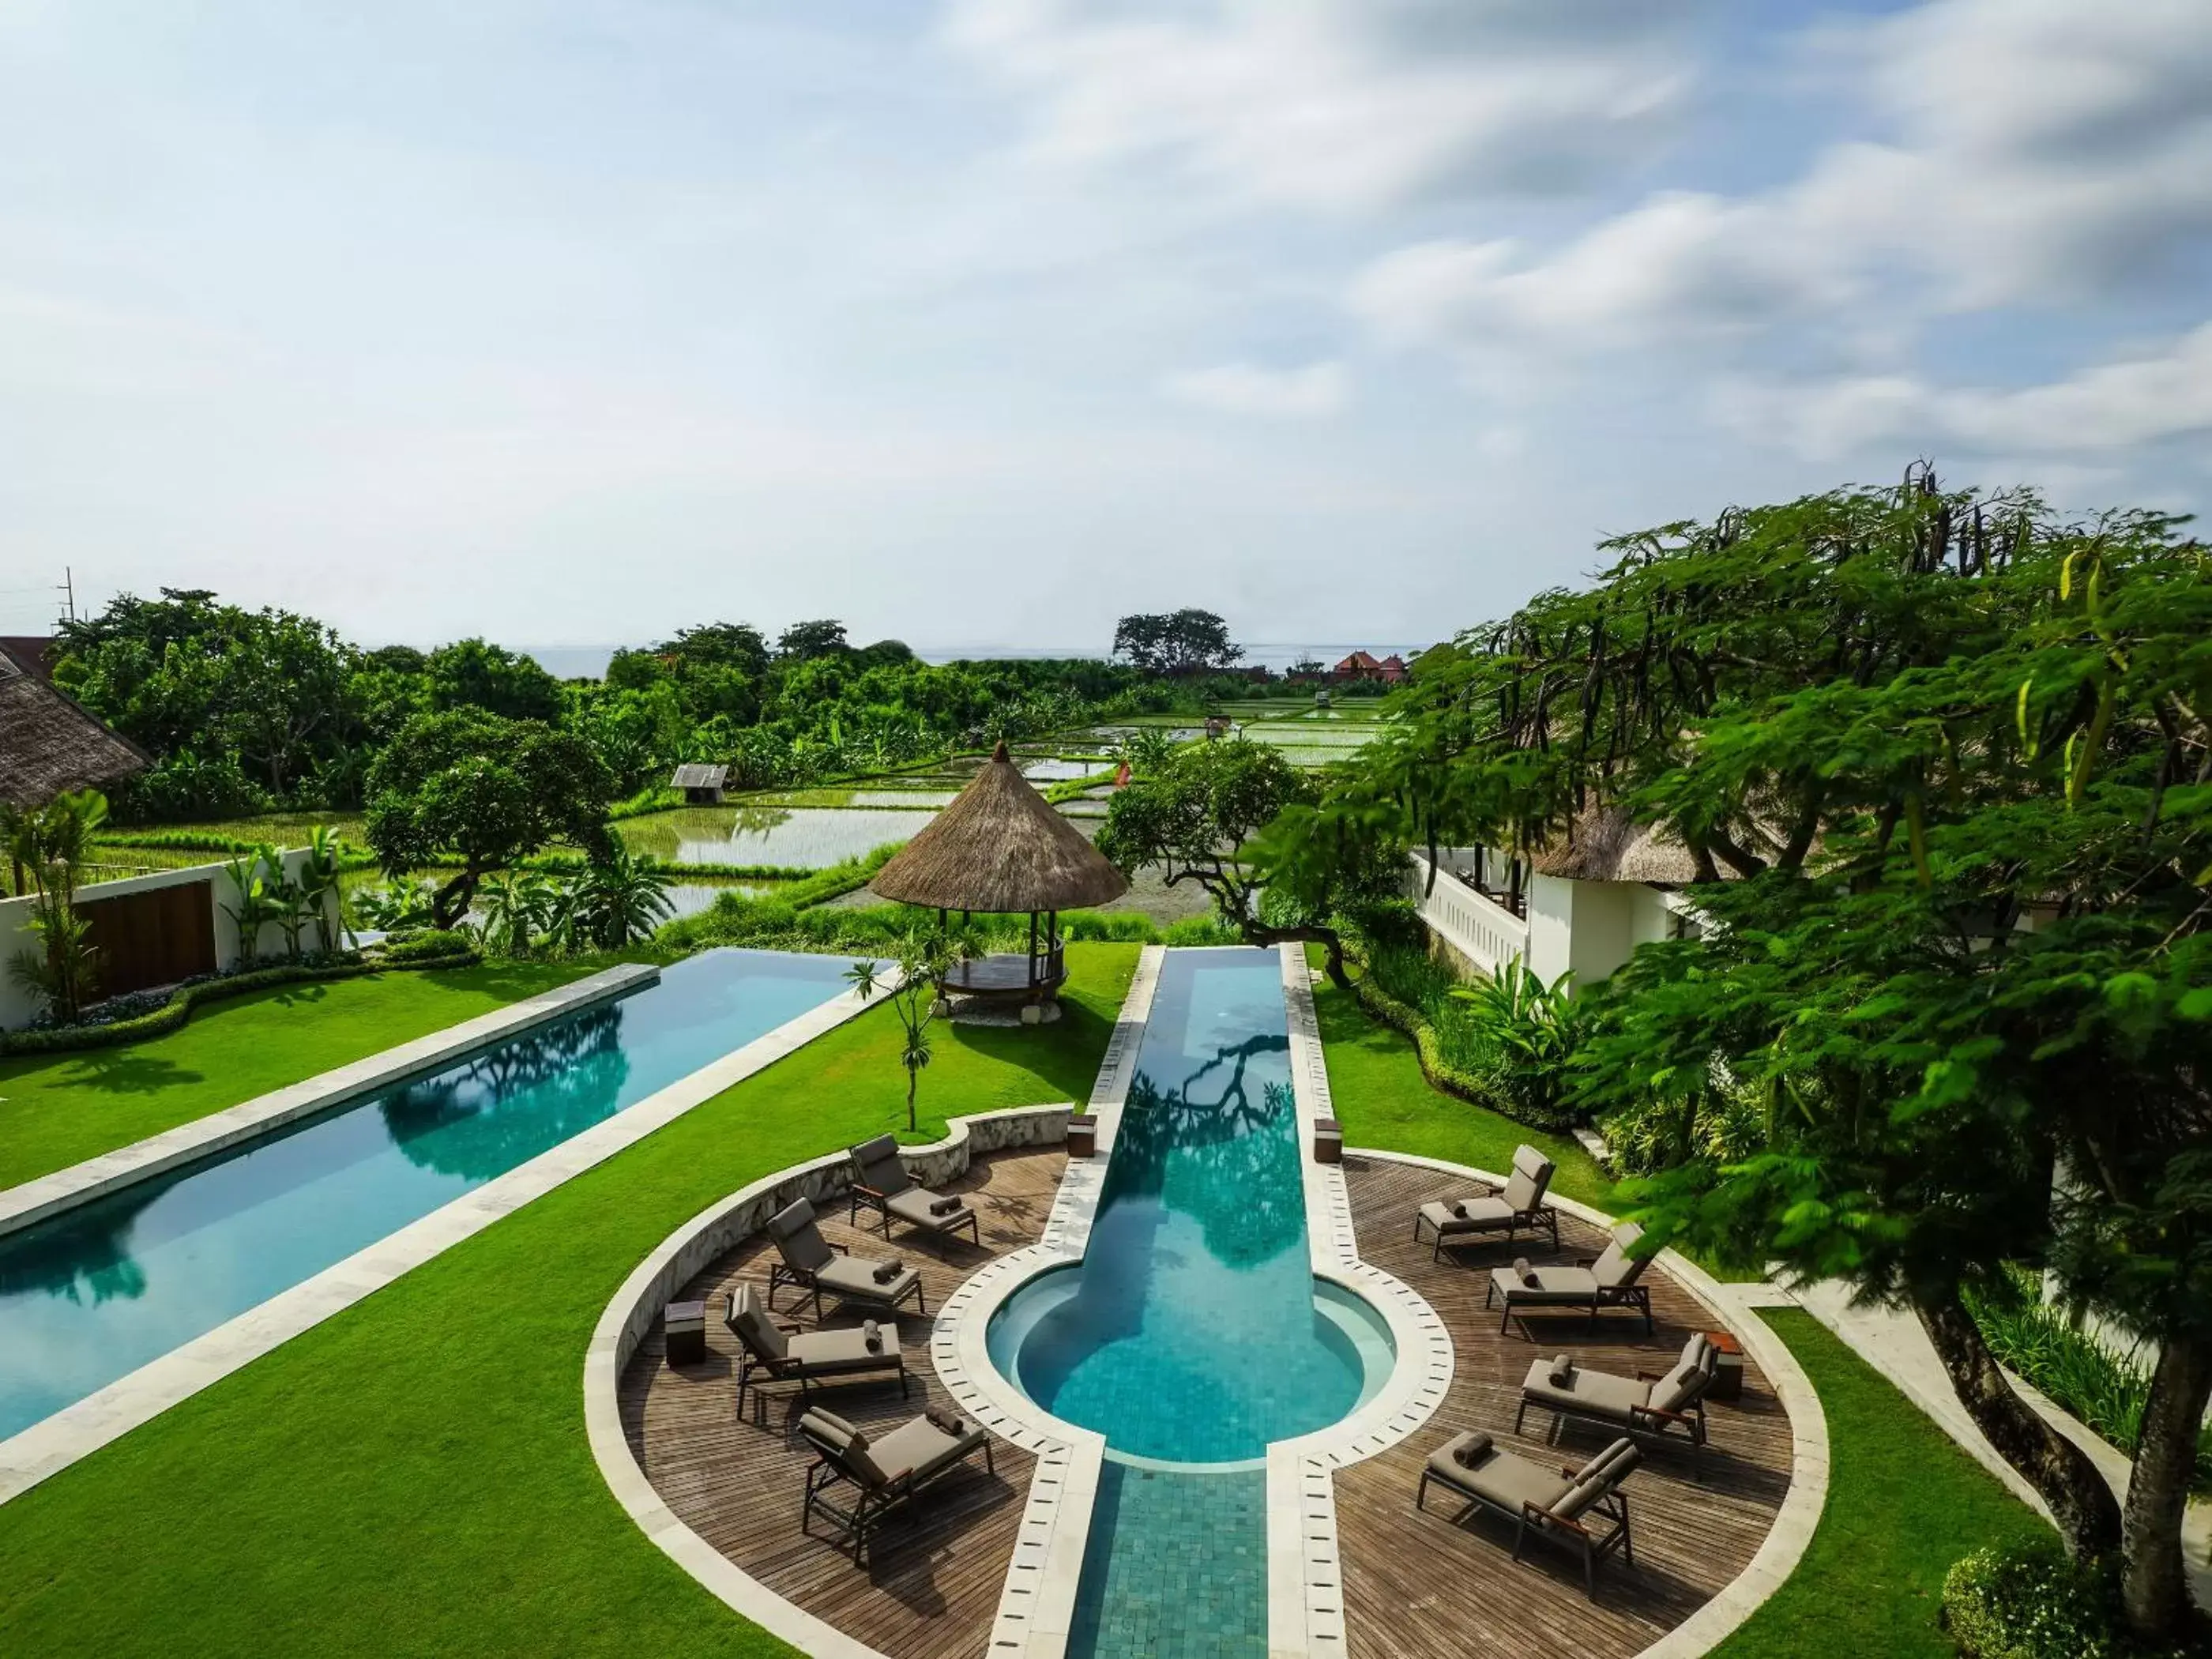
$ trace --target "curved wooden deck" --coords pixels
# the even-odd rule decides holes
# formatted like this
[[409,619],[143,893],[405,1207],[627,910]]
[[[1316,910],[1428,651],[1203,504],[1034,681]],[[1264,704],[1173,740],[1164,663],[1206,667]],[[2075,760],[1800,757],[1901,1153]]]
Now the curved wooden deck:
[[1686,1619],[1741,1571],[1763,1541],[1790,1482],[1791,1425],[1766,1379],[1747,1363],[1741,1401],[1712,1406],[1702,1484],[1692,1480],[1686,1449],[1655,1449],[1626,1482],[1636,1559],[1633,1568],[1615,1559],[1601,1570],[1595,1602],[1584,1597],[1578,1559],[1539,1543],[1514,1562],[1511,1528],[1490,1520],[1456,1521],[1457,1506],[1432,1487],[1426,1513],[1413,1507],[1420,1471],[1428,1454],[1460,1430],[1480,1429],[1534,1459],[1580,1463],[1605,1445],[1610,1431],[1570,1422],[1549,1446],[1550,1414],[1532,1410],[1518,1439],[1512,1434],[1521,1383],[1533,1358],[1567,1351],[1581,1364],[1627,1376],[1668,1369],[1692,1330],[1714,1328],[1711,1317],[1657,1267],[1648,1271],[1656,1331],[1626,1312],[1607,1313],[1593,1334],[1583,1315],[1530,1316],[1533,1342],[1516,1328],[1500,1335],[1498,1311],[1483,1309],[1489,1269],[1524,1255],[1538,1265],[1597,1255],[1606,1241],[1595,1229],[1562,1217],[1562,1250],[1555,1256],[1545,1240],[1473,1246],[1432,1264],[1430,1243],[1412,1243],[1412,1218],[1423,1201],[1467,1195],[1472,1189],[1435,1170],[1347,1154],[1345,1169],[1362,1256],[1420,1292],[1446,1322],[1455,1350],[1455,1379],[1445,1401],[1423,1431],[1376,1457],[1339,1472],[1335,1484],[1348,1650],[1355,1659],[1572,1653],[1583,1659],[1628,1659]]
[[[893,1659],[945,1659],[983,1652],[998,1606],[1034,1463],[1030,1454],[1002,1441],[995,1448],[996,1477],[981,1467],[947,1478],[912,1518],[887,1525],[860,1569],[817,1521],[811,1538],[799,1529],[805,1470],[811,1459],[788,1408],[797,1389],[772,1385],[763,1422],[735,1415],[737,1341],[721,1323],[719,1298],[734,1283],[764,1285],[774,1249],[757,1234],[712,1262],[682,1293],[710,1299],[706,1364],[671,1370],[657,1330],[642,1343],[622,1376],[620,1396],[625,1431],[647,1477],[677,1516],[733,1563],[774,1591]],[[979,1158],[963,1179],[941,1190],[963,1192],[980,1214],[982,1245],[923,1237],[896,1224],[888,1246],[878,1231],[855,1231],[841,1206],[821,1218],[823,1236],[866,1255],[896,1255],[920,1270],[932,1315],[955,1287],[987,1261],[1038,1240],[1066,1160],[1056,1149]],[[928,1352],[932,1322],[907,1307],[898,1322],[911,1378],[911,1397],[902,1401],[896,1383],[861,1382],[838,1387],[823,1403],[866,1429],[888,1429],[934,1404],[953,1405],[936,1378]],[[787,1308],[778,1316],[813,1326],[805,1310]],[[858,1323],[831,1304],[827,1323]]]
[[[1337,1474],[1335,1486],[1348,1644],[1353,1659],[1572,1652],[1584,1659],[1628,1659],[1686,1618],[1742,1570],[1763,1540],[1789,1485],[1790,1423],[1764,1377],[1747,1366],[1742,1401],[1715,1407],[1703,1483],[1692,1482],[1686,1451],[1655,1451],[1628,1481],[1638,1564],[1607,1563],[1594,1603],[1583,1596],[1578,1562],[1540,1545],[1515,1564],[1510,1529],[1488,1522],[1455,1522],[1453,1504],[1434,1492],[1425,1514],[1413,1501],[1427,1453],[1462,1428],[1482,1428],[1531,1455],[1580,1462],[1605,1443],[1598,1429],[1569,1424],[1556,1449],[1545,1445],[1549,1417],[1533,1412],[1517,1443],[1511,1432],[1520,1382],[1532,1358],[1565,1349],[1589,1365],[1632,1373],[1669,1366],[1689,1331],[1712,1322],[1680,1287],[1653,1269],[1654,1336],[1626,1314],[1609,1314],[1594,1335],[1579,1316],[1534,1320],[1535,1344],[1482,1310],[1487,1269],[1522,1254],[1539,1262],[1556,1259],[1537,1244],[1477,1246],[1437,1264],[1410,1239],[1411,1216],[1426,1199],[1459,1195],[1462,1185],[1432,1170],[1351,1154],[1345,1166],[1362,1254],[1425,1296],[1448,1325],[1455,1349],[1455,1382],[1433,1421],[1407,1442]],[[864,1570],[822,1532],[803,1536],[798,1520],[807,1451],[790,1430],[784,1396],[773,1393],[764,1424],[736,1419],[733,1340],[710,1309],[707,1364],[671,1371],[657,1333],[642,1343],[621,1381],[624,1426],[642,1467],[671,1509],[729,1559],[785,1597],[894,1659],[984,1654],[1033,1468],[1030,1455],[1000,1442],[994,1480],[979,1468],[951,1480],[915,1519],[886,1530]],[[983,1261],[1037,1240],[1066,1160],[1057,1149],[981,1158],[958,1185],[981,1213],[983,1247],[850,1230],[841,1210],[823,1218],[824,1235],[867,1254],[896,1254],[921,1270],[931,1310]],[[928,1363],[929,1322],[908,1313],[899,1322],[914,1380],[910,1401],[881,1382],[841,1389],[830,1405],[865,1425],[892,1425],[931,1403],[949,1403]],[[764,1283],[772,1250],[755,1237],[709,1265],[684,1294],[714,1298],[735,1282]],[[1594,1229],[1563,1220],[1563,1258],[1595,1254],[1602,1243]]]

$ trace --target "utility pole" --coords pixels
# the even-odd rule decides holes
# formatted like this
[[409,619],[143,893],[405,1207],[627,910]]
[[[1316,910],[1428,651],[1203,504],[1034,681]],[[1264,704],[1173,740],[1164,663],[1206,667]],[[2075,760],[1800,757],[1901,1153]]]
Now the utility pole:
[[76,621],[74,606],[73,568],[65,565],[65,579],[64,584],[56,585],[56,590],[64,592],[66,598],[68,619],[72,624]]

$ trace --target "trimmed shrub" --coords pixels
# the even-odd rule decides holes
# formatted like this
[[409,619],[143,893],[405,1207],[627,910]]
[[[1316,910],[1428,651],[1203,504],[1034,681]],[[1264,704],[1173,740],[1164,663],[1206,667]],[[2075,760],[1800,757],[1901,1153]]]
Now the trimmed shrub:
[[386,940],[379,949],[377,959],[380,964],[392,967],[471,965],[482,960],[481,952],[470,937],[463,933],[425,930],[404,933]]
[[2203,1659],[2205,1644],[2145,1646],[2129,1638],[2120,1623],[2116,1585],[2111,1566],[2102,1563],[2077,1563],[2068,1559],[2054,1540],[2040,1539],[2007,1549],[1983,1548],[1957,1562],[1946,1577],[1942,1601],[1942,1621],[1966,1659]]

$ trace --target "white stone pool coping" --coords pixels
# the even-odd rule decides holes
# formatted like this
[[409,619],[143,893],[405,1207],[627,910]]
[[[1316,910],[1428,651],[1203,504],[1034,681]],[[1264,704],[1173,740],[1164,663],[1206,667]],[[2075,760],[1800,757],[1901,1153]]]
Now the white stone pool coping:
[[[0,1505],[70,1465],[624,1149],[862,1011],[864,1001],[849,988],[598,1124],[5,1440],[0,1440]],[[512,1021],[486,1036],[480,1019],[453,1030],[476,1033],[446,1051],[450,1056],[638,983],[636,975],[593,993],[585,988],[624,971],[617,969],[562,989],[581,993],[548,1012]],[[391,1079],[418,1072],[436,1058],[432,1050],[452,1032],[389,1051],[410,1057],[387,1068]]]
[[[653,1543],[732,1610],[809,1654],[838,1659],[881,1659],[873,1650],[783,1597],[732,1563],[676,1516],[653,1486],[625,1433],[618,1400],[621,1373],[676,1290],[797,1197],[824,1202],[844,1192],[852,1178],[848,1156],[842,1151],[779,1170],[720,1200],[674,1231],[627,1279],[603,1312],[586,1352],[583,1374],[585,1417],[592,1452],[611,1494]],[[899,1149],[915,1180],[925,1185],[946,1184],[965,1170],[974,1155],[1018,1146],[1060,1145],[1073,1108],[1065,1103],[956,1117],[941,1141]],[[994,1430],[1040,1454],[1032,1493],[1053,1468],[1065,1469],[1066,1454],[1022,1437],[1016,1426],[994,1419]]]
[[627,994],[659,980],[660,969],[648,964],[625,964],[582,978],[215,1113],[0,1192],[0,1236],[16,1231],[124,1188],[158,1176],[424,1071],[437,1068],[480,1047],[563,1016],[587,1005]]

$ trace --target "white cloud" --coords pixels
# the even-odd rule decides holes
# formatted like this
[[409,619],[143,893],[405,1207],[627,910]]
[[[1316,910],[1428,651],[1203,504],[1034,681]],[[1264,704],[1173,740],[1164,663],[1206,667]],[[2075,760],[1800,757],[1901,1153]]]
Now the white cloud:
[[1224,412],[1274,417],[1312,418],[1336,413],[1346,404],[1348,380],[1340,362],[1322,362],[1292,369],[1276,370],[1244,363],[1231,363],[1170,374],[1161,381],[1163,392],[1181,401]]
[[1553,0],[1204,0],[1148,6],[1090,0],[955,0],[947,33],[954,46],[1033,98],[1035,152],[1054,160],[1092,165],[1160,156],[1207,185],[1269,201],[1333,210],[1373,209],[1440,187],[1553,191],[1649,153],[1687,93],[1691,63],[1679,37],[1682,19],[1703,8],[1686,0],[1613,0],[1561,8]]
[[1814,384],[1735,382],[1723,386],[1715,400],[1722,416],[1747,432],[1781,436],[1793,447],[1813,457],[1830,459],[1883,444],[1922,451],[1955,446],[1982,453],[2033,456],[2109,454],[2191,434],[2212,431],[2212,323],[2206,323],[2157,353],[2116,358],[2057,380],[2025,388],[1939,387],[1913,375],[1859,376]]

